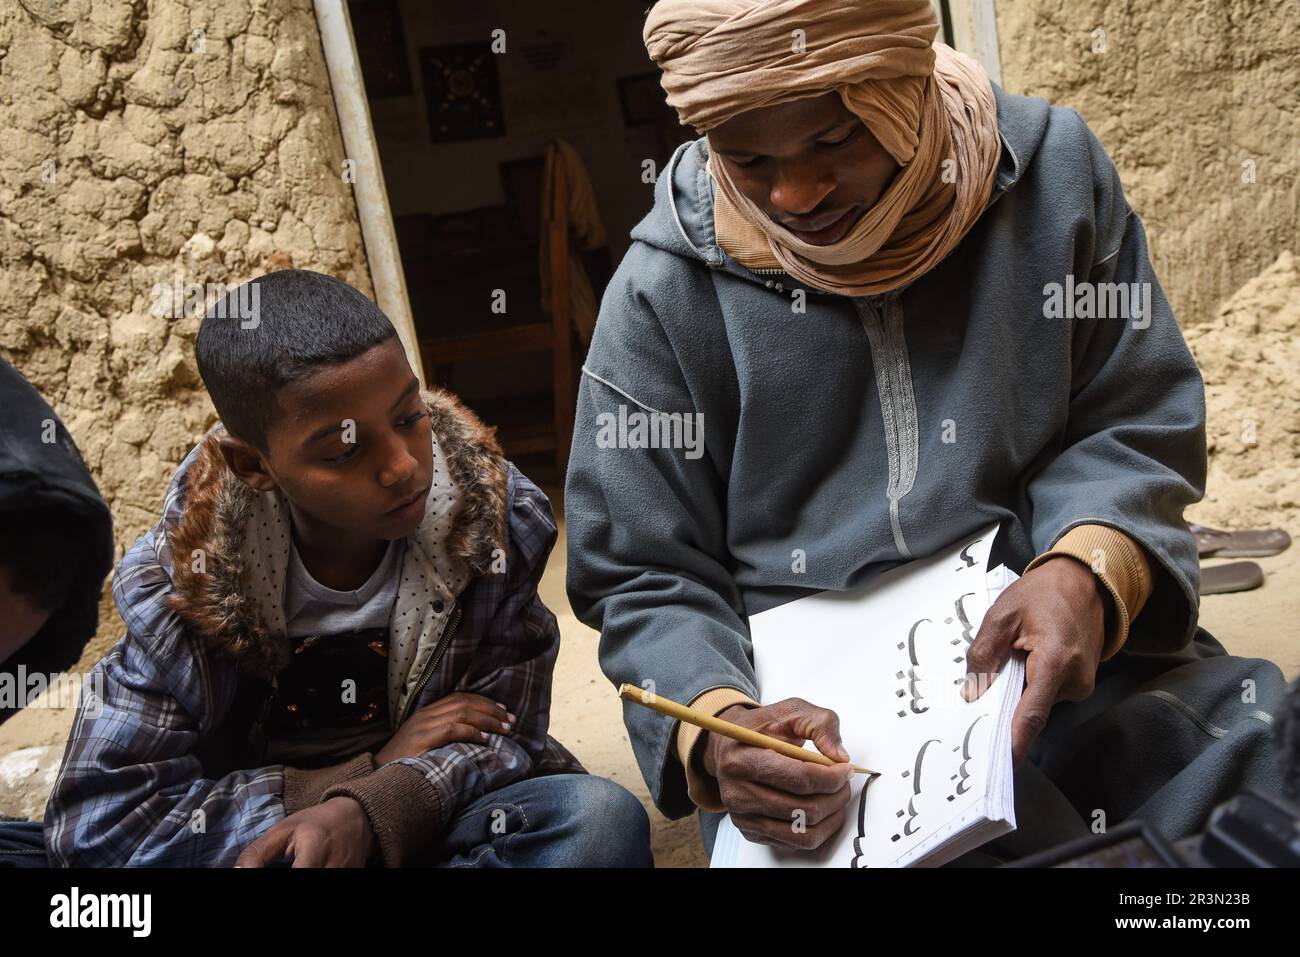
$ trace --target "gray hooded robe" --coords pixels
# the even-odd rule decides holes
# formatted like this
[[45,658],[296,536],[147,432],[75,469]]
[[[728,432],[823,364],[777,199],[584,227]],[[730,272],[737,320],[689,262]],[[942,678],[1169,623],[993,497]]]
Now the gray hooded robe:
[[[1144,231],[1102,146],[1077,112],[995,89],[1002,153],[992,198],[980,220],[946,260],[901,290],[880,296],[851,297],[820,293],[779,272],[756,273],[728,256],[716,243],[706,138],[682,145],[657,179],[654,208],[631,232],[632,244],[605,293],[581,384],[565,498],[569,596],[579,618],[601,632],[600,662],[612,683],[654,681],[656,692],[684,703],[717,686],[737,688],[757,699],[746,616],[819,590],[851,588],[900,562],[930,554],[993,520],[1001,524],[992,559],[1018,571],[1075,525],[1093,523],[1117,528],[1145,548],[1155,588],[1133,623],[1125,649],[1103,665],[1090,700],[1057,705],[1030,758],[1052,783],[1032,805],[1019,783],[1044,777],[1033,768],[1018,771],[1018,817],[1024,834],[1073,807],[1078,814],[1039,843],[1085,833],[1101,810],[1108,825],[1140,815],[1176,839],[1199,829],[1212,807],[1248,783],[1281,786],[1267,746],[1271,715],[1284,690],[1281,674],[1270,662],[1232,658],[1198,624],[1198,558],[1182,510],[1202,496],[1206,471],[1203,382],[1150,264]],[[674,819],[693,810],[672,744],[671,720],[627,703],[623,714],[637,759],[658,809]],[[632,448],[638,439],[614,424],[636,412],[676,413],[703,426],[703,448]],[[1122,314],[1090,319],[1075,283],[1124,283],[1137,294]]]

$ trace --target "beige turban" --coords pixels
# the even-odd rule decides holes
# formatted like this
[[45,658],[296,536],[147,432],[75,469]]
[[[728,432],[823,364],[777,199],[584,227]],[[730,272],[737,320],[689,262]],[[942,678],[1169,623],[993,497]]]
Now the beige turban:
[[718,184],[718,207],[730,207],[756,236],[765,237],[777,262],[792,276],[819,289],[845,295],[878,294],[902,286],[933,267],[955,247],[978,218],[990,197],[1000,151],[994,98],[988,77],[976,61],[933,39],[939,27],[929,0],[659,0],[647,16],[642,38],[651,57],[662,70],[662,84],[681,121],[703,133],[743,112],[834,91],[902,167],[880,198],[838,243],[822,246],[805,243],[773,220],[736,188],[724,164],[710,159],[708,170]]

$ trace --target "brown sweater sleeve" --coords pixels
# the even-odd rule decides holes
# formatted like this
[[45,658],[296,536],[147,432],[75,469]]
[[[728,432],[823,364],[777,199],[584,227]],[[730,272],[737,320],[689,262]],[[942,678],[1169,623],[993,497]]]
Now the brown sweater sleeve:
[[1153,582],[1149,563],[1141,547],[1124,533],[1108,526],[1086,524],[1074,527],[1064,534],[1050,550],[1034,558],[1026,567],[1026,573],[1050,558],[1068,556],[1083,562],[1090,567],[1113,598],[1115,607],[1115,626],[1107,636],[1102,654],[1102,661],[1110,658],[1122,648],[1127,640],[1130,624],[1137,616],[1152,592]]
[[345,762],[324,768],[306,770],[285,766],[284,771],[284,789],[283,800],[286,816],[316,805],[320,802],[322,794],[333,785],[362,778],[375,770],[373,754],[364,753]]
[[443,815],[441,795],[419,770],[407,764],[389,763],[363,778],[334,785],[322,795],[321,800],[342,796],[356,800],[366,813],[380,849],[384,865],[388,867],[399,867],[418,862],[432,849],[443,829]]

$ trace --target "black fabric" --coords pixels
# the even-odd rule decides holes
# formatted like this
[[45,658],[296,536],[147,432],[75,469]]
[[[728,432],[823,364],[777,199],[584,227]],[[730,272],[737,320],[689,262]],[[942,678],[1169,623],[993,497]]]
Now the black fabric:
[[[82,569],[66,603],[50,617],[45,626],[8,661],[0,663],[6,670],[15,670],[20,663],[31,673],[51,673],[66,670],[77,661],[88,640],[94,635],[98,624],[98,605],[103,582],[112,565],[114,550],[111,514],[69,433],[51,407],[17,370],[0,358],[0,522],[8,514],[38,508],[57,508],[79,519],[80,536],[68,546],[79,550]],[[54,442],[43,442],[47,422],[53,422]],[[18,709],[0,708],[0,724]]]
[[47,868],[49,864],[43,840],[43,830],[40,822],[0,818],[0,870],[28,868]]
[[343,634],[313,636],[295,641],[288,665],[277,677],[277,690],[270,708],[268,735],[274,739],[288,737],[305,730],[389,727],[387,680],[388,628],[357,629]]

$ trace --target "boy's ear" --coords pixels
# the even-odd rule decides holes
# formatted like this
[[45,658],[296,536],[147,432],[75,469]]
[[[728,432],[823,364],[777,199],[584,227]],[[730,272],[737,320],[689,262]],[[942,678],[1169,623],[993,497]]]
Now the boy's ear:
[[226,432],[220,436],[218,440],[220,449],[227,465],[238,478],[251,488],[260,492],[272,491],[277,488],[277,483],[268,470],[264,457],[253,445]]

